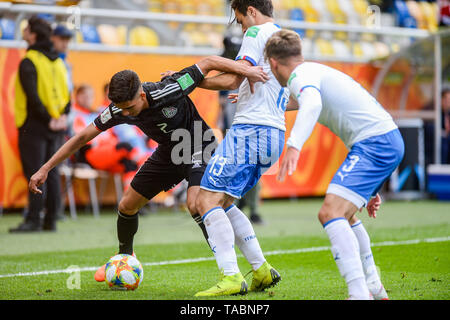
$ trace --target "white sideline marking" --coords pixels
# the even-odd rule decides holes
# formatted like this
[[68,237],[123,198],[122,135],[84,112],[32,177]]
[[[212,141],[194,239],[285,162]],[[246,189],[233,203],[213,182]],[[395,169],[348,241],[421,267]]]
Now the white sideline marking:
[[[389,241],[374,243],[372,243],[372,247],[377,247],[399,245],[408,245],[422,243],[430,243],[450,241],[450,236],[446,237],[430,238],[398,241]],[[290,254],[325,251],[330,250],[330,246],[321,246],[319,247],[315,247],[286,250],[280,250],[264,252],[265,256],[272,255]],[[201,257],[199,258],[154,262],[142,263],[143,266],[154,266],[169,265],[193,263],[204,261],[210,261],[216,259],[213,257]],[[71,273],[75,269],[59,269],[57,270],[52,270],[33,272],[10,274],[0,275],[0,278],[5,278],[27,276],[33,276],[54,274],[67,273]],[[82,272],[85,271],[97,271],[98,266],[94,267],[84,267],[75,270]],[[238,257],[242,257],[242,255],[238,255]]]

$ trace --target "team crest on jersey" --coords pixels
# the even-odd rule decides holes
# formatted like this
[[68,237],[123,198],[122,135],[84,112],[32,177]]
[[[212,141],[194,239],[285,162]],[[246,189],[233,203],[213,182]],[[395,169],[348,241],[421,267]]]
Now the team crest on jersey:
[[112,118],[111,113],[109,108],[108,108],[106,109],[105,109],[102,113],[100,117],[101,122],[104,124]]
[[175,116],[177,112],[177,108],[173,107],[166,107],[162,109],[162,111],[163,115],[167,118],[171,118]]

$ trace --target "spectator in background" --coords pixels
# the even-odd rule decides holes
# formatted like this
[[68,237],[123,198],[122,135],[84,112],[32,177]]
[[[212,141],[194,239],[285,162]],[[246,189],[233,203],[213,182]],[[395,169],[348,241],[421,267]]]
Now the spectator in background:
[[[126,188],[138,168],[138,161],[136,158],[137,151],[133,146],[126,142],[121,142],[115,134],[110,129],[100,134],[86,145],[82,147],[76,157],[76,161],[89,164],[92,168],[107,171],[113,173],[119,173],[123,174],[123,183]],[[74,111],[74,121],[73,130],[75,135],[91,123],[98,116],[98,112],[94,111],[94,90],[90,85],[84,84],[78,87],[75,91],[75,102],[73,107]]]
[[[20,63],[15,86],[15,122],[18,129],[18,141],[20,156],[25,177],[29,180],[33,173],[41,167],[60,146],[62,134],[67,127],[67,114],[70,110],[70,97],[66,69],[64,63],[59,57],[50,40],[52,30],[48,22],[33,15],[28,21],[28,25],[23,31],[23,39],[27,42],[28,46],[24,59]],[[60,179],[57,167],[49,172],[44,191],[44,197],[29,192],[28,199],[28,211],[23,222],[18,227],[10,229],[9,232],[14,233],[19,232],[56,231],[56,215],[61,207],[61,195]],[[45,208],[46,213],[43,222],[41,222],[40,212]]]
[[71,92],[73,91],[72,70],[72,66],[67,62],[67,58],[69,46],[70,41],[73,36],[73,32],[63,25],[57,25],[54,29],[51,38],[53,45],[59,56],[64,62],[68,72],[68,81],[69,91]]
[[450,1],[448,0],[438,0],[439,10],[439,25],[442,27],[449,27],[450,25]]

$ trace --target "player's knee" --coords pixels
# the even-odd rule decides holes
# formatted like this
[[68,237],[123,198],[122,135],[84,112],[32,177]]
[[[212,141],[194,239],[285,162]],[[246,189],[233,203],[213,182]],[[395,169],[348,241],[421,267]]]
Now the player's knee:
[[[199,192],[199,194],[195,200],[194,202],[194,206],[198,213],[202,214],[203,211],[204,213],[204,209],[207,205],[206,204],[205,197],[203,197],[201,192]],[[190,211],[191,213],[193,212],[191,211]]]
[[336,218],[335,214],[332,209],[329,205],[324,204],[321,208],[318,214],[318,218],[320,222],[322,225],[329,221],[330,220]]
[[139,209],[133,204],[126,200],[126,198],[124,198],[119,202],[118,209],[119,211],[124,214],[129,215],[133,215],[137,213]]
[[191,215],[198,213],[197,204],[197,199],[187,199],[186,204],[189,211]]

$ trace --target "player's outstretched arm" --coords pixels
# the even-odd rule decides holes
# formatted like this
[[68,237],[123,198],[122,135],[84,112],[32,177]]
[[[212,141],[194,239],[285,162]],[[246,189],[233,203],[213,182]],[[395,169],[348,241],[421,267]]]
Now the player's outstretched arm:
[[46,181],[48,174],[48,172],[58,165],[64,160],[68,158],[88,142],[97,136],[101,132],[92,124],[91,124],[74,136],[58,149],[58,150],[37,172],[30,178],[29,185],[29,190],[34,193],[42,194],[42,191],[38,187],[42,185]]
[[[210,77],[204,79],[198,87],[211,90],[233,90],[237,89],[245,78],[248,77],[251,84],[254,82],[265,82],[269,79],[267,74],[265,74],[261,67],[253,67],[249,61],[245,60],[241,60],[235,61],[219,57],[212,56],[205,58],[205,63],[207,63],[206,70],[215,70],[224,72],[218,75]],[[218,58],[223,59],[225,65],[220,65]],[[198,64],[202,71],[206,74],[200,65],[201,60]],[[225,70],[230,70],[235,69],[231,72]],[[253,93],[253,87],[251,86],[251,89]],[[214,68],[210,67],[214,64]]]
[[242,63],[229,59],[217,56],[209,56],[202,59],[197,64],[202,71],[205,75],[211,71],[214,70],[225,73],[231,73],[246,77],[252,82],[265,82],[269,80],[269,76],[263,69],[261,66],[257,66],[253,67],[248,62]]

